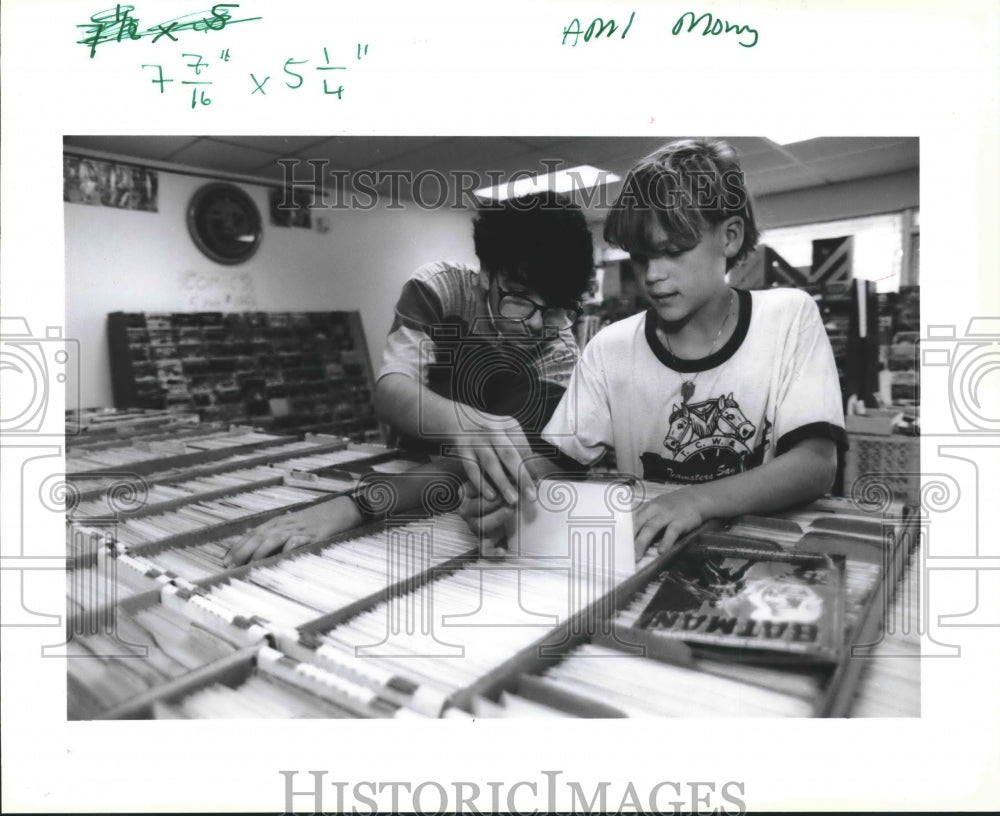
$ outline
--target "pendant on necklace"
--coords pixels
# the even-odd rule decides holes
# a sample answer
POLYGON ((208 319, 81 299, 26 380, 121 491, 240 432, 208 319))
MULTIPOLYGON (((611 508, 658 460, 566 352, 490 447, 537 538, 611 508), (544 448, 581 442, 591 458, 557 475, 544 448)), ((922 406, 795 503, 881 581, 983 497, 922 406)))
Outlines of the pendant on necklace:
POLYGON ((688 380, 690 381, 683 381, 681 387, 682 404, 686 404, 689 398, 693 396, 695 388, 695 382, 688 380))

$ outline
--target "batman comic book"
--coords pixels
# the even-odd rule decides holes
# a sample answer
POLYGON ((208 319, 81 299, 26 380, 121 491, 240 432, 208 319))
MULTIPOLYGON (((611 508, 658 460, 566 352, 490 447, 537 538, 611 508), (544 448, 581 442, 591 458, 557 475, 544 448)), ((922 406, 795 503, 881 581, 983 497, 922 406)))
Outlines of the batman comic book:
POLYGON ((730 658, 757 661, 800 659, 811 660, 836 660, 844 638, 844 557, 713 546, 682 555, 665 573, 662 584, 637 621, 636 626, 665 637, 683 640, 694 648, 705 647, 714 654, 723 651, 730 658))

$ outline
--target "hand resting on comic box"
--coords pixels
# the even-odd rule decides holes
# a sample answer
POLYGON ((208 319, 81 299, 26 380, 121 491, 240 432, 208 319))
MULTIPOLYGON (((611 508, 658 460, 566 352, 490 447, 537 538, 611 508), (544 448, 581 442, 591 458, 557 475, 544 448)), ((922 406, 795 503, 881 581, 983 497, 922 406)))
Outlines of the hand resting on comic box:
POLYGON ((349 496, 341 496, 330 501, 302 510, 273 518, 255 529, 241 540, 230 552, 227 558, 227 567, 240 566, 254 560, 262 559, 279 552, 284 552, 319 541, 355 527, 362 522, 362 516, 355 502, 349 496))

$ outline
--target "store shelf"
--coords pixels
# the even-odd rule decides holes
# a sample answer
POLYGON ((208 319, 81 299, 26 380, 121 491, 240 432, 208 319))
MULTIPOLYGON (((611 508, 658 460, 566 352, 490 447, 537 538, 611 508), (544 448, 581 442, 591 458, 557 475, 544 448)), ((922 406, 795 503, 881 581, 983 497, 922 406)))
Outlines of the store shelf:
POLYGON ((219 313, 112 313, 107 317, 114 398, 117 409, 173 409, 197 413, 203 421, 245 422, 267 429, 289 433, 324 428, 359 440, 372 438, 378 431, 372 403, 374 379, 359 312, 333 312, 219 313))

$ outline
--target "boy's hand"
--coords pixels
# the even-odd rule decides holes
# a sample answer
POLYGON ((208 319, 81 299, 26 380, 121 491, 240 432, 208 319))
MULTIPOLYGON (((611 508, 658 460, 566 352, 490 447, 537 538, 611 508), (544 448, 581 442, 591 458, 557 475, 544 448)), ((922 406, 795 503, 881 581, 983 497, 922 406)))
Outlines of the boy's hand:
POLYGON ((359 525, 363 519, 353 500, 346 496, 342 496, 317 506, 271 519, 254 530, 232 548, 226 559, 227 567, 239 566, 249 562, 267 557, 279 551, 283 552, 321 540, 359 525))
POLYGON ((464 485, 462 502, 459 512, 473 533, 477 534, 483 540, 492 543, 504 537, 506 533, 506 524, 512 519, 516 509, 501 497, 495 496, 488 498, 481 494, 475 482, 467 481, 464 485))
POLYGON ((529 498, 533 498, 534 483, 531 474, 522 464, 523 458, 530 448, 521 428, 512 417, 491 414, 462 405, 462 428, 454 427, 449 435, 458 452, 470 482, 483 480, 483 492, 490 501, 496 496, 494 486, 509 506, 517 503, 519 490, 529 498))
POLYGON ((685 488, 665 494, 642 505, 634 514, 636 560, 640 559, 653 540, 662 532, 662 538, 658 543, 658 552, 662 554, 668 552, 681 536, 695 529, 704 522, 705 518, 699 506, 697 494, 693 488, 685 488))

